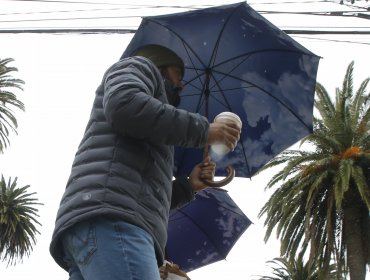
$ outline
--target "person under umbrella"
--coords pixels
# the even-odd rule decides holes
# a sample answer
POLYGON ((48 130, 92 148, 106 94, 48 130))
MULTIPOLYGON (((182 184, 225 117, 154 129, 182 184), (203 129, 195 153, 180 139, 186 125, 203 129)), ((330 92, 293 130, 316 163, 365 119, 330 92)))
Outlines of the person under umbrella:
POLYGON ((161 46, 149 45, 137 50, 134 56, 122 59, 115 63, 107 70, 97 91, 90 117, 83 137, 76 154, 64 194, 61 201, 50 246, 50 253, 57 263, 68 272, 72 280, 119 279, 156 280, 160 279, 158 267, 162 265, 167 237, 167 225, 170 207, 177 207, 191 200, 194 193, 207 187, 203 180, 212 180, 215 169, 215 163, 208 157, 194 167, 188 178, 176 178, 173 182, 174 146, 199 148, 216 143, 225 143, 230 149, 234 149, 240 137, 240 130, 236 125, 223 123, 208 123, 207 119, 198 114, 178 109, 174 105, 178 104, 182 87, 181 80, 184 74, 184 65, 181 58, 172 51, 161 46))

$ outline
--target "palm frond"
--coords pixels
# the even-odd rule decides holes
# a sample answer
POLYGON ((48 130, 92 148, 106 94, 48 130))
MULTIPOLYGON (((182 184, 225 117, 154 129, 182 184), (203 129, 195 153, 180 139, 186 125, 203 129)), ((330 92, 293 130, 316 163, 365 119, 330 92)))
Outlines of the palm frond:
MULTIPOLYGON (((317 262, 308 260, 309 261, 304 262, 302 257, 292 258, 285 258, 279 257, 267 262, 267 263, 272 270, 272 276, 260 276, 259 280, 319 280, 321 271, 319 266, 317 262)), ((326 280, 332 280, 337 279, 336 276, 335 265, 331 264, 329 268, 326 280)))
POLYGON ((363 170, 360 166, 354 166, 352 170, 352 177, 354 180, 358 191, 362 199, 366 204, 368 208, 370 214, 370 186, 368 183, 368 181, 365 176, 363 170))
POLYGON ((13 107, 24 111, 25 108, 24 103, 17 99, 17 97, 12 90, 17 89, 23 90, 24 81, 20 79, 13 78, 10 73, 18 71, 17 68, 8 66, 7 64, 13 62, 14 60, 10 58, 5 59, 0 59, 0 153, 4 152, 4 149, 8 147, 10 143, 8 138, 11 130, 17 134, 17 130, 18 124, 15 115, 11 108, 13 107))
POLYGON ((347 69, 343 82, 342 88, 342 92, 345 98, 351 98, 353 93, 353 77, 354 65, 354 61, 353 61, 348 65, 347 69))
MULTIPOLYGON (((369 106, 367 106, 368 98, 365 93, 369 82, 370 80, 369 78, 366 78, 361 84, 359 88, 356 92, 354 96, 350 105, 350 110, 351 118, 353 122, 353 126, 358 126, 358 124, 362 122, 361 118, 364 113, 363 114, 365 108, 369 106)), ((367 110, 369 109, 368 107, 367 110)))
POLYGON ((339 175, 335 176, 336 181, 334 186, 336 202, 336 207, 337 209, 341 209, 344 196, 344 194, 348 191, 349 187, 350 180, 352 173, 353 159, 348 159, 350 160, 341 160, 339 163, 338 174, 339 175))
POLYGON ((7 183, 2 175, 0 182, 0 260, 9 262, 7 264, 15 264, 25 256, 28 256, 32 250, 33 245, 36 243, 36 234, 40 234, 35 225, 42 225, 37 221, 38 213, 37 215, 38 209, 32 206, 42 205, 37 199, 32 196, 36 193, 29 193, 28 190, 30 187, 29 185, 22 187, 17 187, 17 177, 13 181, 10 177, 7 183))
POLYGON ((335 108, 329 94, 323 86, 318 81, 316 84, 316 92, 317 100, 315 100, 315 106, 318 110, 323 121, 325 124, 325 120, 327 120, 334 117, 335 112, 335 108))

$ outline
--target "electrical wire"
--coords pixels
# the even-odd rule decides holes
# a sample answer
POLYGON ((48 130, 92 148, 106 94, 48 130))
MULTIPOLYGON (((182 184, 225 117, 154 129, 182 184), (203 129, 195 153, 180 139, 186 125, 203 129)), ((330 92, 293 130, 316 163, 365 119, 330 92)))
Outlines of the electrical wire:
MULTIPOLYGON (((107 29, 95 28, 90 29, 39 29, 29 30, 25 29, 7 30, 0 29, 0 34, 5 33, 13 33, 17 34, 22 33, 50 34, 71 34, 71 33, 83 35, 92 35, 103 34, 107 35, 120 34, 133 34, 136 32, 136 28, 128 28, 124 29, 120 28, 111 28, 107 29)), ((358 44, 365 45, 370 45, 370 41, 368 42, 348 40, 337 39, 321 38, 314 35, 310 36, 304 36, 297 34, 290 34, 291 37, 312 40, 316 40, 332 42, 337 43, 358 44)), ((285 32, 290 33, 286 30, 285 32)))
POLYGON ((137 15, 133 15, 131 16, 109 16, 89 17, 79 17, 59 18, 52 18, 38 19, 34 19, 14 20, 0 20, 0 23, 22 23, 31 22, 58 21, 64 21, 83 20, 92 20, 111 19, 120 19, 137 18, 141 18, 142 16, 137 15))
POLYGON ((66 13, 85 12, 91 12, 110 11, 128 10, 139 9, 143 9, 140 7, 131 7, 125 8, 127 7, 123 8, 101 8, 85 9, 65 10, 47 11, 27 12, 18 12, 4 13, 0 13, 0 15, 6 16, 15 15, 30 15, 49 14, 53 14, 62 13, 60 14, 66 13))
MULTIPOLYGON (((89 12, 111 11, 130 10, 136 10, 145 8, 150 9, 154 9, 159 8, 159 6, 155 6, 148 5, 144 6, 129 7, 119 8, 101 8, 85 9, 63 10, 48 11, 26 12, 22 12, 0 13, 0 14, 5 16, 14 15, 32 15, 45 14, 56 13, 54 14, 61 13, 89 12)), ((259 13, 270 14, 291 14, 314 15, 331 15, 351 13, 363 13, 368 11, 360 10, 336 11, 324 11, 316 12, 318 11, 312 12, 307 11, 305 12, 292 12, 282 11, 262 10, 258 10, 259 13)), ((199 7, 193 6, 180 6, 175 8, 189 9, 200 9, 199 7)), ((160 6, 162 8, 174 8, 174 6, 160 6)))
MULTIPOLYGON (((95 4, 114 5, 114 8, 105 8, 83 9, 72 10, 50 11, 46 11, 18 13, 1 13, 0 15, 26 15, 39 14, 52 13, 85 12, 108 11, 118 11, 124 9, 140 9, 145 8, 150 9, 169 8, 194 9, 198 9, 210 6, 211 5, 185 5, 181 6, 177 5, 158 5, 136 4, 119 3, 99 2, 77 1, 68 1, 46 0, 28 1, 30 0, 10 0, 13 2, 23 2, 42 3, 47 2, 47 3, 80 4, 95 4), (117 8, 117 6, 123 6, 126 8, 117 8)), ((280 11, 262 10, 258 11, 259 13, 270 14, 300 14, 304 15, 335 16, 358 16, 358 14, 366 12, 362 9, 365 9, 360 7, 359 6, 360 10, 340 11, 331 11, 309 12, 292 12, 280 11)), ((260 4, 293 4, 291 3, 307 4, 329 2, 338 4, 337 2, 328 0, 317 0, 313 1, 289 1, 271 2, 257 3, 260 4)), ((361 14, 359 17, 368 19, 369 15, 365 14, 361 14)), ((18 20, 22 22, 22 19, 18 20)))
POLYGON ((67 1, 49 0, 4 0, 2 1, 17 2, 28 2, 28 3, 32 2, 37 3, 37 2, 46 3, 53 3, 58 4, 62 3, 63 4, 79 4, 96 5, 103 5, 101 4, 108 5, 132 5, 130 4, 119 3, 113 2, 98 2, 80 1, 67 1))
MULTIPOLYGON (((16 2, 33 2, 38 3, 36 2, 47 3, 56 3, 61 4, 59 3, 68 4, 82 4, 95 5, 99 5, 130 6, 137 6, 141 4, 129 4, 125 3, 109 2, 100 2, 78 1, 72 1, 50 0, 3 0, 1 1, 16 2)), ((282 1, 276 2, 278 1, 272 2, 249 2, 247 1, 249 5, 255 5, 260 4, 264 5, 268 5, 295 4, 309 4, 316 3, 331 2, 335 3, 335 1, 321 0, 310 0, 308 1, 282 1)), ((168 7, 173 7, 172 5, 170 6, 165 6, 168 7)), ((211 5, 205 5, 208 6, 213 6, 211 5)), ((183 6, 178 6, 181 7, 185 7, 183 6)))
MULTIPOLYGON (((197 9, 202 7, 193 5, 175 6, 167 6, 132 4, 104 2, 72 1, 63 1, 41 0, 36 1, 20 0, 11 0, 14 2, 32 2, 37 3, 41 2, 71 4, 91 4, 98 5, 102 4, 110 6, 114 8, 103 8, 81 9, 53 11, 28 12, 24 13, 2 13, 1 15, 17 15, 48 14, 82 12, 119 11, 123 9, 136 9, 149 8, 147 9, 168 8, 197 9)), ((323 30, 325 27, 316 27, 299 26, 294 27, 290 26, 285 31, 290 34, 345 34, 368 35, 370 31, 366 30, 366 27, 344 27, 340 31, 341 27, 327 27, 325 29, 337 29, 335 30, 323 30)), ((2 28, 0 33, 12 33, 17 32, 21 33, 28 32, 38 33, 49 32, 64 32, 68 33, 89 32, 108 32, 108 29, 119 33, 128 31, 123 26, 116 28, 104 28, 100 27, 92 28, 81 28, 77 27, 73 28, 40 28, 40 31, 35 28, 2 28)), ((138 18, 144 17, 142 15, 136 15, 124 16, 92 16, 88 17, 76 16, 74 17, 26 19, 8 19, 0 20, 0 23, 18 23, 45 22, 85 20, 121 19, 138 18)), ((349 16, 358 17, 366 19, 370 19, 370 15, 362 10, 338 11, 304 12, 270 11, 257 11, 265 14, 278 14, 301 15, 326 16, 349 16)), ((337 2, 325 0, 316 0, 314 1, 282 1, 278 4, 286 4, 298 3, 303 4, 329 2, 337 2)), ((257 4, 277 4, 276 2, 265 2, 257 4)))
POLYGON ((35 3, 40 2, 44 3, 44 2, 48 3, 63 4, 82 4, 93 5, 118 6, 122 6, 136 9, 145 8, 190 8, 188 9, 199 8, 212 7, 215 5, 157 5, 141 4, 137 4, 133 3, 133 4, 110 2, 95 2, 73 1, 65 1, 43 0, 35 0, 37 1, 31 0, 3 0, 1 1, 18 2, 31 2, 35 3))
POLYGON ((370 18, 370 13, 366 14, 368 13, 361 11, 355 11, 345 12, 341 11, 329 12, 293 12, 273 11, 260 11, 261 14, 281 14, 300 15, 305 15, 320 16, 324 16, 329 17, 327 16, 342 17, 351 17, 369 20, 370 18))
MULTIPOLYGON (((20 27, 12 29, 6 28, 0 28, 0 33, 43 33, 47 34, 56 33, 83 33, 85 32, 98 34, 109 33, 115 33, 120 34, 133 33, 137 31, 137 27, 131 29, 119 27, 117 28, 81 28, 77 27, 73 28, 65 28, 61 27, 49 28, 18 28, 20 27)), ((285 33, 295 35, 299 34, 306 35, 370 35, 370 30, 319 30, 297 29, 282 29, 285 33)))
POLYGON ((327 41, 331 42, 342 43, 357 44, 370 45, 370 42, 362 42, 346 40, 330 39, 326 38, 310 37, 303 36, 297 35, 291 35, 291 37, 298 38, 314 40, 327 41))
MULTIPOLYGON (((48 21, 54 21, 77 20, 94 20, 107 19, 111 19, 118 18, 116 19, 133 18, 140 18, 145 15, 139 15, 127 16, 121 15, 119 16, 102 16, 80 17, 76 17, 54 18, 30 19, 24 19, 4 20, 0 20, 0 23, 18 23, 27 22, 48 21)), ((278 14, 301 15, 324 16, 347 17, 357 17, 363 19, 370 20, 370 14, 357 12, 353 13, 345 14, 348 12, 295 12, 273 11, 259 11, 260 14, 278 14)), ((6 14, 0 14, 3 15, 8 15, 6 14)))

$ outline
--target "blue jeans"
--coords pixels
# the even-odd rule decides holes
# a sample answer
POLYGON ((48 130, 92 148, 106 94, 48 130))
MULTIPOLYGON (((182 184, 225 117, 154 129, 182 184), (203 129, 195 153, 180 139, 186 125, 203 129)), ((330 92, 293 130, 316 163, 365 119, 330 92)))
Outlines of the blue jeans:
POLYGON ((69 280, 160 280, 159 272, 154 249, 154 244, 151 235, 144 230, 136 226, 123 221, 101 217, 77 224, 63 234, 62 241, 65 254, 64 260, 69 264, 69 280))

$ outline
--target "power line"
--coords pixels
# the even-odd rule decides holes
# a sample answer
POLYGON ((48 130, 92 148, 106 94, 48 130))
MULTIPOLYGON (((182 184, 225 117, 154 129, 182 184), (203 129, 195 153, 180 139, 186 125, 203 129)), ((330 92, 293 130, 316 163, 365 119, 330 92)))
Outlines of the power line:
MULTIPOLYGON (((21 28, 0 28, 0 33, 86 33, 103 33, 107 32, 120 33, 134 32, 135 28, 125 28, 121 26, 116 28, 109 28, 107 25, 105 28, 99 27, 81 28, 77 27, 73 28, 42 28, 29 27, 21 28)), ((335 29, 340 29, 340 27, 327 27, 328 30, 321 30, 325 27, 308 27, 300 26, 299 28, 290 26, 285 29, 285 32, 289 34, 299 34, 314 35, 327 34, 346 35, 350 34, 355 35, 368 35, 370 31, 366 30, 348 30, 351 29, 366 29, 369 27, 343 27, 344 30, 332 30, 335 29), (317 30, 309 30, 309 28, 313 29, 317 30)), ((141 18, 145 16, 141 15, 130 15, 128 16, 94 16, 86 17, 78 16, 74 17, 26 19, 0 20, 0 23, 18 23, 41 22, 69 21, 80 20, 126 19, 133 18, 141 18)), ((366 12, 357 10, 352 10, 350 11, 339 11, 303 12, 268 11, 259 11, 259 13, 272 14, 310 15, 319 16, 346 16, 357 17, 365 19, 370 19, 370 14, 366 14, 366 12)), ((139 7, 154 8, 154 9, 164 7, 169 8, 177 8, 179 7, 183 9, 197 7, 193 5, 189 6, 167 6, 126 4, 122 3, 93 2, 81 1, 55 1, 41 0, 32 2, 42 2, 86 4, 100 4, 120 6, 128 6, 134 9, 139 7)), ((55 13, 81 12, 104 11, 118 11, 124 8, 115 7, 113 8, 103 8, 83 9, 56 11, 46 11, 8 14, 4 13, 0 15, 26 14, 55 13)), ((305 3, 334 2, 326 0, 318 0, 316 1, 310 1, 298 2, 292 1, 278 2, 281 3, 305 3)), ((26 0, 11 0, 18 2, 31 2, 26 0)), ((274 2, 266 2, 265 4, 271 4, 274 2)))
MULTIPOLYGON (((18 12, 4 13, 0 13, 0 15, 8 16, 13 15, 29 15, 50 14, 65 13, 86 12, 90 12, 111 11, 130 10, 134 10, 146 8, 150 9, 163 8, 163 7, 167 8, 198 9, 202 9, 197 6, 181 6, 176 7, 172 6, 162 6, 142 5, 138 6, 134 5, 130 7, 119 8, 115 7, 116 8, 99 8, 85 9, 63 10, 44 11, 30 12, 18 12)), ((259 13, 270 14, 294 14, 301 15, 299 14, 306 15, 326 15, 324 16, 336 15, 334 16, 361 13, 367 13, 362 9, 360 10, 336 11, 324 11, 316 12, 318 11, 312 12, 309 11, 301 12, 273 11, 271 10, 258 10, 259 13)))
MULTIPOLYGON (((69 34, 73 33, 80 34, 106 34, 104 33, 113 34, 120 34, 135 33, 137 30, 137 28, 81 28, 39 28, 35 29, 29 28, 18 28, 14 29, 0 29, 0 33, 16 34, 23 33, 53 34, 69 34)), ((370 35, 370 30, 315 30, 293 29, 283 29, 284 33, 298 35, 296 34, 307 35, 370 35)))
MULTIPOLYGON (((91 20, 110 19, 114 19, 137 18, 141 18, 145 15, 133 15, 131 16, 103 16, 81 17, 76 17, 54 18, 30 19, 24 19, 4 20, 0 20, 0 23, 15 23, 30 22, 51 21, 55 21, 78 20, 91 20)), ((295 12, 273 11, 260 11, 261 14, 279 14, 302 15, 326 16, 358 17, 365 19, 370 19, 370 14, 363 13, 357 12, 353 13, 353 12, 349 13, 345 12, 295 12)))
POLYGON ((2 1, 17 2, 33 2, 50 3, 54 3, 73 4, 78 4, 97 5, 102 5, 100 4, 109 5, 131 5, 129 4, 120 3, 110 2, 98 2, 80 1, 67 1, 49 0, 31 0, 33 1, 27 0, 4 0, 2 1))
MULTIPOLYGON (((152 9, 164 8, 199 9, 208 7, 212 7, 215 5, 186 5, 182 6, 164 5, 127 4, 123 3, 78 1, 63 1, 41 0, 37 1, 19 0, 4 0, 2 1, 23 2, 34 2, 62 4, 85 4, 90 6, 95 5, 96 8, 74 9, 69 9, 53 11, 24 12, 12 13, 1 13, 0 15, 22 15, 67 13, 90 12, 119 11, 123 9, 130 9, 130 10, 147 8, 152 9), (96 5, 104 5, 104 8, 98 7, 96 5)), ((317 38, 316 35, 370 35, 370 30, 365 30, 368 27, 306 27, 300 26, 299 28, 295 27, 287 27, 282 31, 295 37, 336 42, 363 44, 369 45, 370 43, 364 42, 356 42, 352 41, 317 38), (299 36, 301 35, 309 35, 310 37, 299 36), (352 30, 356 28, 362 30, 352 30)), ((23 28, 8 28, 0 29, 0 34, 19 34, 23 33, 46 34, 132 34, 136 32, 137 26, 103 28, 99 27, 81 28, 34 28, 27 27, 23 28)), ((351 10, 341 11, 302 12, 272 11, 258 11, 259 13, 272 14, 283 14, 300 15, 358 17, 370 20, 370 16, 364 7, 345 5, 351 8, 351 10)), ((135 16, 106 16, 84 17, 74 17, 42 19, 28 19, 4 20, 0 22, 4 23, 41 22, 49 21, 82 20, 115 19, 114 18, 124 19, 127 18, 140 18, 144 16, 137 15, 135 16)), ((329 2, 339 4, 338 2, 327 0, 318 0, 314 1, 289 1, 252 3, 248 2, 249 5, 263 5, 267 4, 271 5, 278 4, 308 4, 329 2)))
POLYGON ((370 42, 352 41, 346 40, 330 39, 326 38, 308 37, 302 36, 292 35, 292 37, 306 39, 314 40, 327 41, 331 42, 344 43, 357 44, 370 45, 370 42))
POLYGON ((54 18, 38 19, 34 19, 14 20, 0 20, 0 23, 18 23, 31 22, 50 21, 61 21, 80 20, 91 20, 110 19, 118 19, 135 18, 139 18, 143 17, 138 15, 134 15, 132 16, 109 16, 89 17, 79 17, 59 18, 54 18))
POLYGON ((324 15, 329 16, 333 15, 337 16, 350 14, 363 13, 367 13, 367 11, 365 11, 362 9, 360 10, 354 10, 334 11, 318 11, 320 12, 315 11, 309 12, 311 11, 300 12, 296 11, 292 12, 284 11, 277 11, 265 10, 261 10, 257 11, 260 13, 271 14, 288 14, 307 15, 324 15))
POLYGON ((140 9, 143 7, 131 7, 125 8, 127 7, 123 8, 101 8, 85 9, 65 10, 46 11, 28 12, 18 12, 4 13, 0 13, 0 15, 8 16, 13 15, 32 15, 45 14, 62 13, 66 13, 85 12, 90 12, 109 11, 116 11, 124 9, 140 9))
POLYGON ((172 8, 199 8, 212 7, 215 5, 159 5, 137 4, 134 3, 130 4, 125 3, 107 2, 97 2, 75 1, 65 1, 43 0, 35 0, 37 1, 31 0, 33 1, 27 0, 3 0, 1 1, 18 2, 31 2, 35 3, 39 2, 44 3, 44 2, 49 3, 61 4, 59 3, 71 5, 69 4, 80 4, 95 5, 116 6, 120 6, 129 7, 130 10, 133 6, 136 10, 136 8, 172 8))
POLYGON ((362 26, 350 26, 352 27, 346 26, 281 26, 278 28, 283 29, 318 29, 318 30, 322 29, 326 29, 331 30, 331 29, 336 30, 334 29, 341 30, 339 29, 348 30, 354 29, 352 30, 361 29, 365 29, 365 30, 369 29, 370 32, 370 27, 362 26))
MULTIPOLYGON (((44 0, 31 1, 29 0, 3 0, 1 1, 18 2, 28 2, 37 3, 39 2, 71 4, 84 4, 95 5, 116 6, 113 8, 101 8, 85 9, 59 10, 49 11, 27 12, 1 13, 0 15, 27 15, 34 14, 57 13, 80 12, 103 11, 117 10, 128 9, 128 10, 145 8, 150 9, 167 8, 171 8, 178 9, 176 8, 187 9, 201 9, 209 7, 213 7, 215 5, 156 5, 140 4, 136 4, 101 2, 75 1, 66 1, 44 0), (116 7, 118 6, 123 6, 122 8, 116 7)), ((250 5, 257 4, 270 4, 268 5, 277 4, 294 4, 292 3, 307 4, 318 3, 331 2, 336 3, 335 1, 323 0, 317 0, 315 1, 284 1, 278 2, 249 3, 250 5)), ((287 12, 264 11, 262 12, 269 13, 289 13, 287 12)), ((316 12, 306 12, 313 14, 316 12)), ((330 11, 326 12, 321 13, 330 13, 330 11)), ((362 10, 357 12, 364 12, 362 10)), ((298 13, 297 11, 292 13, 298 13)), ((347 12, 352 12, 350 11, 344 11, 347 12)))
POLYGON ((370 19, 370 13, 368 14, 362 10, 360 11, 337 11, 317 12, 295 12, 275 11, 259 11, 259 13, 264 14, 281 14, 300 15, 305 15, 320 16, 324 16, 345 17, 355 17, 363 19, 370 19))
MULTIPOLYGON (((28 29, 6 30, 0 30, 0 34, 20 34, 24 33, 43 34, 62 34, 60 35, 68 34, 91 35, 95 35, 104 34, 108 35, 113 34, 133 34, 136 32, 136 28, 125 28, 127 29, 117 28, 103 29, 99 28, 83 29, 67 29, 62 28, 58 29, 28 29)), ((282 30, 293 37, 305 39, 326 41, 340 43, 357 44, 370 45, 370 42, 366 42, 334 39, 323 38, 319 38, 314 35, 322 35, 317 33, 315 34, 308 32, 300 32, 302 33, 295 32, 291 32, 288 30, 282 30), (313 35, 309 37, 299 35, 313 35)), ((324 33, 321 33, 327 35, 344 35, 342 34, 324 33)), ((357 34, 353 34, 349 33, 346 35, 359 35, 357 34)), ((365 35, 370 35, 370 31, 369 33, 365 35)))
POLYGON ((289 29, 291 30, 284 30, 285 33, 290 34, 297 34, 316 35, 370 35, 370 30, 295 30, 289 29))
MULTIPOLYGON (((345 3, 343 2, 345 1, 341 0, 339 4, 342 5, 344 5, 351 8, 365 8, 360 6, 354 5, 352 2, 351 5, 349 3, 345 3)), ((370 6, 368 6, 367 9, 368 11, 370 8, 370 6)), ((346 1, 349 2, 348 0, 346 1)), ((356 1, 359 2, 358 0, 356 1)), ((355 2, 354 0, 353 2, 355 2)), ((367 0, 366 2, 368 2, 367 0)))
POLYGON ((274 5, 291 4, 308 4, 319 3, 328 2, 328 0, 314 0, 312 1, 291 1, 267 2, 246 2, 250 5, 274 5))
POLYGON ((18 28, 16 29, 0 29, 0 34, 20 34, 24 33, 45 34, 126 34, 135 33, 137 30, 137 28, 132 29, 112 28, 42 28, 34 29, 22 28, 18 28))
MULTIPOLYGON (((98 5, 104 5, 125 6, 137 6, 141 4, 129 4, 125 3, 109 2, 100 2, 78 1, 74 1, 42 0, 31 0, 33 1, 27 0, 3 0, 1 1, 16 2, 29 2, 54 3, 73 4, 77 4, 98 5)), ((248 2, 249 5, 265 4, 272 5, 291 4, 309 4, 316 3, 331 2, 340 4, 334 1, 322 0, 310 0, 308 1, 295 1, 263 2, 248 2)), ((163 6, 166 7, 173 7, 172 5, 170 6, 163 6)), ((212 5, 203 5, 206 6, 214 6, 212 5)), ((185 7, 183 6, 178 6, 181 7, 185 7)))

